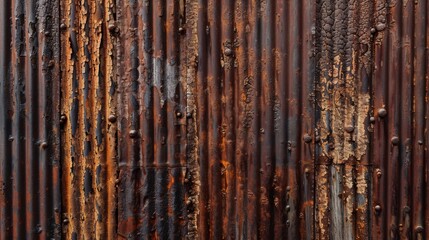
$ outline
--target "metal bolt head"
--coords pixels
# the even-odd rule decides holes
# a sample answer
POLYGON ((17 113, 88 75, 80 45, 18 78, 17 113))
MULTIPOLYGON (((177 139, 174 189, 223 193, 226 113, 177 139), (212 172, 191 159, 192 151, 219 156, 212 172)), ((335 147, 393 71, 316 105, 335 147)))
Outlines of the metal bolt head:
POLYGON ((418 144, 421 145, 423 145, 423 141, 422 140, 418 140, 418 144))
POLYGON ((286 205, 285 209, 287 210, 285 211, 290 211, 290 205, 286 205))
POLYGON ((310 143, 312 141, 312 137, 310 135, 306 133, 305 135, 304 133, 303 139, 305 143, 310 143))
POLYGON ((371 28, 370 32, 373 34, 376 33, 376 29, 375 28, 371 28))
POLYGON ((37 225, 36 230, 37 234, 40 234, 42 231, 42 227, 39 225, 37 225))
POLYGON ((310 170, 309 168, 305 168, 304 170, 305 174, 309 174, 310 170))
POLYGON ((63 124, 66 122, 67 118, 63 113, 60 117, 60 123, 63 124))
POLYGON ((182 113, 181 112, 177 112, 176 115, 177 118, 181 118, 182 117, 182 113))
POLYGON ((416 233, 422 233, 424 231, 424 227, 420 225, 416 226, 415 229, 416 233))
POLYGON ((374 123, 375 122, 375 118, 373 117, 374 116, 370 117, 369 121, 371 122, 369 123, 374 123))
POLYGON ((376 174, 379 179, 382 175, 381 169, 377 168, 376 170, 376 174))
POLYGON ((132 138, 136 138, 138 134, 136 130, 130 130, 129 132, 129 136, 132 138))
POLYGON ((378 213, 382 212, 381 211, 381 206, 380 205, 376 205, 374 208, 374 210, 378 213))
POLYGON ((403 209, 404 213, 410 213, 411 210, 409 206, 405 206, 403 209))
POLYGON ((113 123, 116 122, 117 119, 115 115, 111 114, 111 116, 110 114, 108 118, 109 122, 113 123))
POLYGON ((108 26, 109 31, 114 32, 116 31, 116 26, 112 23, 111 22, 108 26))
POLYGON ((391 143, 394 145, 398 145, 399 143, 399 138, 396 136, 395 136, 391 138, 391 143))
POLYGON ((185 28, 181 27, 179 27, 179 33, 183 34, 184 33, 186 32, 185 28))
POLYGON ((64 218, 63 220, 63 224, 68 224, 69 222, 68 218, 64 218))
POLYGON ((380 108, 378 111, 378 116, 382 118, 384 118, 387 114, 387 112, 385 108, 380 108))
POLYGON ((348 133, 352 133, 354 130, 354 126, 350 125, 349 125, 345 127, 345 131, 348 133))
POLYGON ((227 47, 224 51, 224 52, 226 56, 231 56, 232 54, 232 49, 228 48, 227 47))
POLYGON ((65 23, 61 23, 60 28, 60 30, 66 30, 67 26, 65 23))
POLYGON ((40 144, 40 145, 42 149, 46 149, 48 145, 47 142, 46 143, 45 141, 40 144))

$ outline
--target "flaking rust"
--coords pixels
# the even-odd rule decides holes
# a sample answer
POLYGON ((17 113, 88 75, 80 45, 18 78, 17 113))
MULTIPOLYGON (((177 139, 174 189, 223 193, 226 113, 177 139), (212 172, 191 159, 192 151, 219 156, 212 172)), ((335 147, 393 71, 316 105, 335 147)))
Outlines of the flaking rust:
POLYGON ((369 8, 362 3, 356 2, 337 1, 334 5, 327 1, 322 1, 320 15, 321 27, 319 31, 319 46, 321 53, 319 61, 319 77, 316 91, 317 95, 317 105, 320 112, 320 117, 317 127, 320 134, 320 153, 317 160, 320 165, 316 171, 316 190, 318 237, 324 239, 331 237, 338 239, 348 239, 357 238, 356 234, 365 235, 355 230, 356 222, 361 223, 363 222, 355 216, 362 216, 367 210, 367 198, 360 202, 356 209, 356 197, 366 191, 367 186, 362 171, 355 172, 355 168, 363 164, 367 164, 366 159, 368 152, 369 139, 366 126, 370 105, 370 93, 365 88, 361 73, 370 70, 370 52, 369 48, 370 40, 369 20, 368 16, 357 17, 364 12, 370 12, 369 8), (357 210, 362 214, 356 214, 357 210), (330 9, 335 9, 334 13, 330 9), (332 17, 336 21, 331 21, 332 17))
POLYGON ((320 78, 319 89, 322 95, 319 101, 321 112, 321 121, 319 125, 321 137, 321 142, 323 150, 322 156, 332 159, 334 164, 342 164, 351 159, 361 160, 366 153, 368 144, 368 137, 365 131, 365 122, 367 118, 370 106, 370 98, 369 94, 365 94, 358 91, 361 87, 355 76, 354 69, 356 69, 356 56, 355 51, 352 51, 352 66, 345 66, 346 71, 343 71, 344 67, 340 56, 335 57, 333 63, 332 70, 329 70, 329 76, 320 78), (354 131, 347 132, 348 126, 354 126, 354 131))
POLYGON ((198 47, 198 36, 197 32, 198 12, 199 5, 197 1, 187 0, 186 3, 186 14, 187 42, 188 40, 186 61, 187 67, 186 80, 187 92, 186 90, 187 107, 186 111, 187 119, 187 148, 186 152, 187 156, 187 175, 186 173, 187 185, 187 215, 188 225, 187 239, 198 239, 198 221, 200 189, 200 179, 197 147, 198 147, 197 123, 196 112, 196 86, 198 47))

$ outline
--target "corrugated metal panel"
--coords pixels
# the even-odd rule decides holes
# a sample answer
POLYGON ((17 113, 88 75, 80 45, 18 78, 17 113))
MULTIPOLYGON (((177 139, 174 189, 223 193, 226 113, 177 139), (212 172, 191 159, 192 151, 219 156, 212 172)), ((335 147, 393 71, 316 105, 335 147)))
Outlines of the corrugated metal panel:
POLYGON ((424 0, 368 0, 360 1, 338 0, 200 0, 124 1, 102 0, 6 0, 1 2, 0 17, 0 94, 0 239, 48 238, 81 239, 201 238, 320 239, 423 239, 429 235, 428 178, 426 121, 429 77, 428 1, 424 0))
POLYGON ((200 191, 198 233, 202 239, 212 239, 229 238, 246 239, 250 238, 273 239, 285 237, 292 239, 303 238, 311 239, 313 228, 313 149, 311 143, 314 132, 314 97, 311 93, 314 88, 314 59, 311 54, 312 36, 310 31, 302 31, 312 29, 314 6, 310 1, 216 1, 200 1, 198 8, 198 66, 196 84, 196 119, 201 187, 200 191))
POLYGON ((159 239, 178 239, 184 237, 186 232, 186 210, 184 185, 186 170, 186 90, 185 71, 186 46, 184 41, 185 35, 179 30, 184 23, 184 7, 182 1, 163 1, 155 2, 133 1, 124 1, 117 4, 118 34, 117 61, 118 65, 119 117, 118 122, 119 150, 118 219, 118 236, 138 239, 143 237, 159 239))
POLYGON ((61 1, 61 63, 61 121, 62 127, 61 140, 63 218, 63 238, 68 239, 93 239, 96 235, 98 239, 113 239, 116 235, 116 193, 117 157, 116 144, 117 140, 116 123, 116 89, 117 82, 114 70, 115 58, 114 40, 115 9, 113 1, 71 1, 61 1))
POLYGON ((428 182, 427 145, 428 141, 427 128, 428 74, 429 61, 428 49, 429 45, 428 30, 428 1, 402 1, 400 2, 389 2, 387 6, 377 2, 376 18, 374 22, 375 29, 374 62, 373 100, 375 121, 373 125, 373 158, 374 164, 373 185, 374 221, 373 236, 379 238, 403 238, 423 239, 429 237, 429 208, 426 206, 428 202, 428 182))
POLYGON ((58 31, 58 4, 54 1, 35 1, 1 1, 0 8, 0 30, 2 34, 0 38, 0 178, 1 185, 0 196, 0 239, 19 239, 52 238, 60 237, 60 217, 61 204, 60 195, 59 148, 59 80, 59 58, 58 31))

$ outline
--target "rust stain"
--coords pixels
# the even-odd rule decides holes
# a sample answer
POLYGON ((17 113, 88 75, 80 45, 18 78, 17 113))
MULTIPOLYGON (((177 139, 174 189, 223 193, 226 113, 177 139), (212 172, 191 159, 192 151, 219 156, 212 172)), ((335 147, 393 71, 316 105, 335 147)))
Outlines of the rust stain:
POLYGON ((296 0, 286 1, 264 0, 166 0, 162 1, 64 0, 5 0, 0 3, 0 130, 0 239, 167 239, 174 238, 201 239, 426 239, 429 235, 429 208, 424 205, 429 193, 426 134, 428 109, 428 2, 423 0, 362 0, 296 0))

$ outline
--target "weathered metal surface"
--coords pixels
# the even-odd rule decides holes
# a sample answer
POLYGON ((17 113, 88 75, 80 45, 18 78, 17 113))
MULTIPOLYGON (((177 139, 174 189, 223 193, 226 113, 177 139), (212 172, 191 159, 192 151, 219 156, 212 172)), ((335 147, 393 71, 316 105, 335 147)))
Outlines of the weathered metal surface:
POLYGON ((185 35, 178 29, 184 26, 185 9, 182 1, 147 2, 143 1, 125 1, 117 3, 117 38, 118 108, 119 165, 118 188, 118 237, 129 238, 179 239, 184 237, 186 233, 185 175, 186 171, 186 80, 185 73, 186 46, 185 35))
POLYGON ((59 123, 59 73, 58 14, 58 1, 24 1, 0 1, 0 8, 0 120, 0 239, 35 239, 56 238, 60 237, 61 203, 60 194, 59 123))
POLYGON ((258 238, 263 239, 290 238, 311 238, 313 234, 313 180, 314 168, 312 140, 314 133, 314 96, 311 94, 314 88, 314 56, 311 55, 313 18, 315 7, 310 1, 213 1, 199 2, 197 31, 198 37, 198 60, 196 86, 196 106, 197 148, 199 163, 200 186, 198 235, 203 239, 235 238, 240 239, 258 238))
POLYGON ((117 158, 118 154, 116 146, 117 138, 116 123, 117 113, 116 109, 117 79, 114 71, 115 51, 113 44, 115 40, 112 35, 116 34, 111 25, 115 25, 115 6, 113 1, 73 1, 60 1, 61 11, 60 20, 61 64, 61 143, 62 193, 63 212, 62 210, 63 238, 68 239, 111 239, 116 237, 116 217, 117 207, 116 200, 117 158))
POLYGON ((429 75, 428 1, 424 0, 289 0, 198 0, 127 1, 101 0, 3 0, 0 5, 0 189, 0 239, 147 239, 222 239, 426 239, 429 233, 427 129, 427 110, 429 75))

